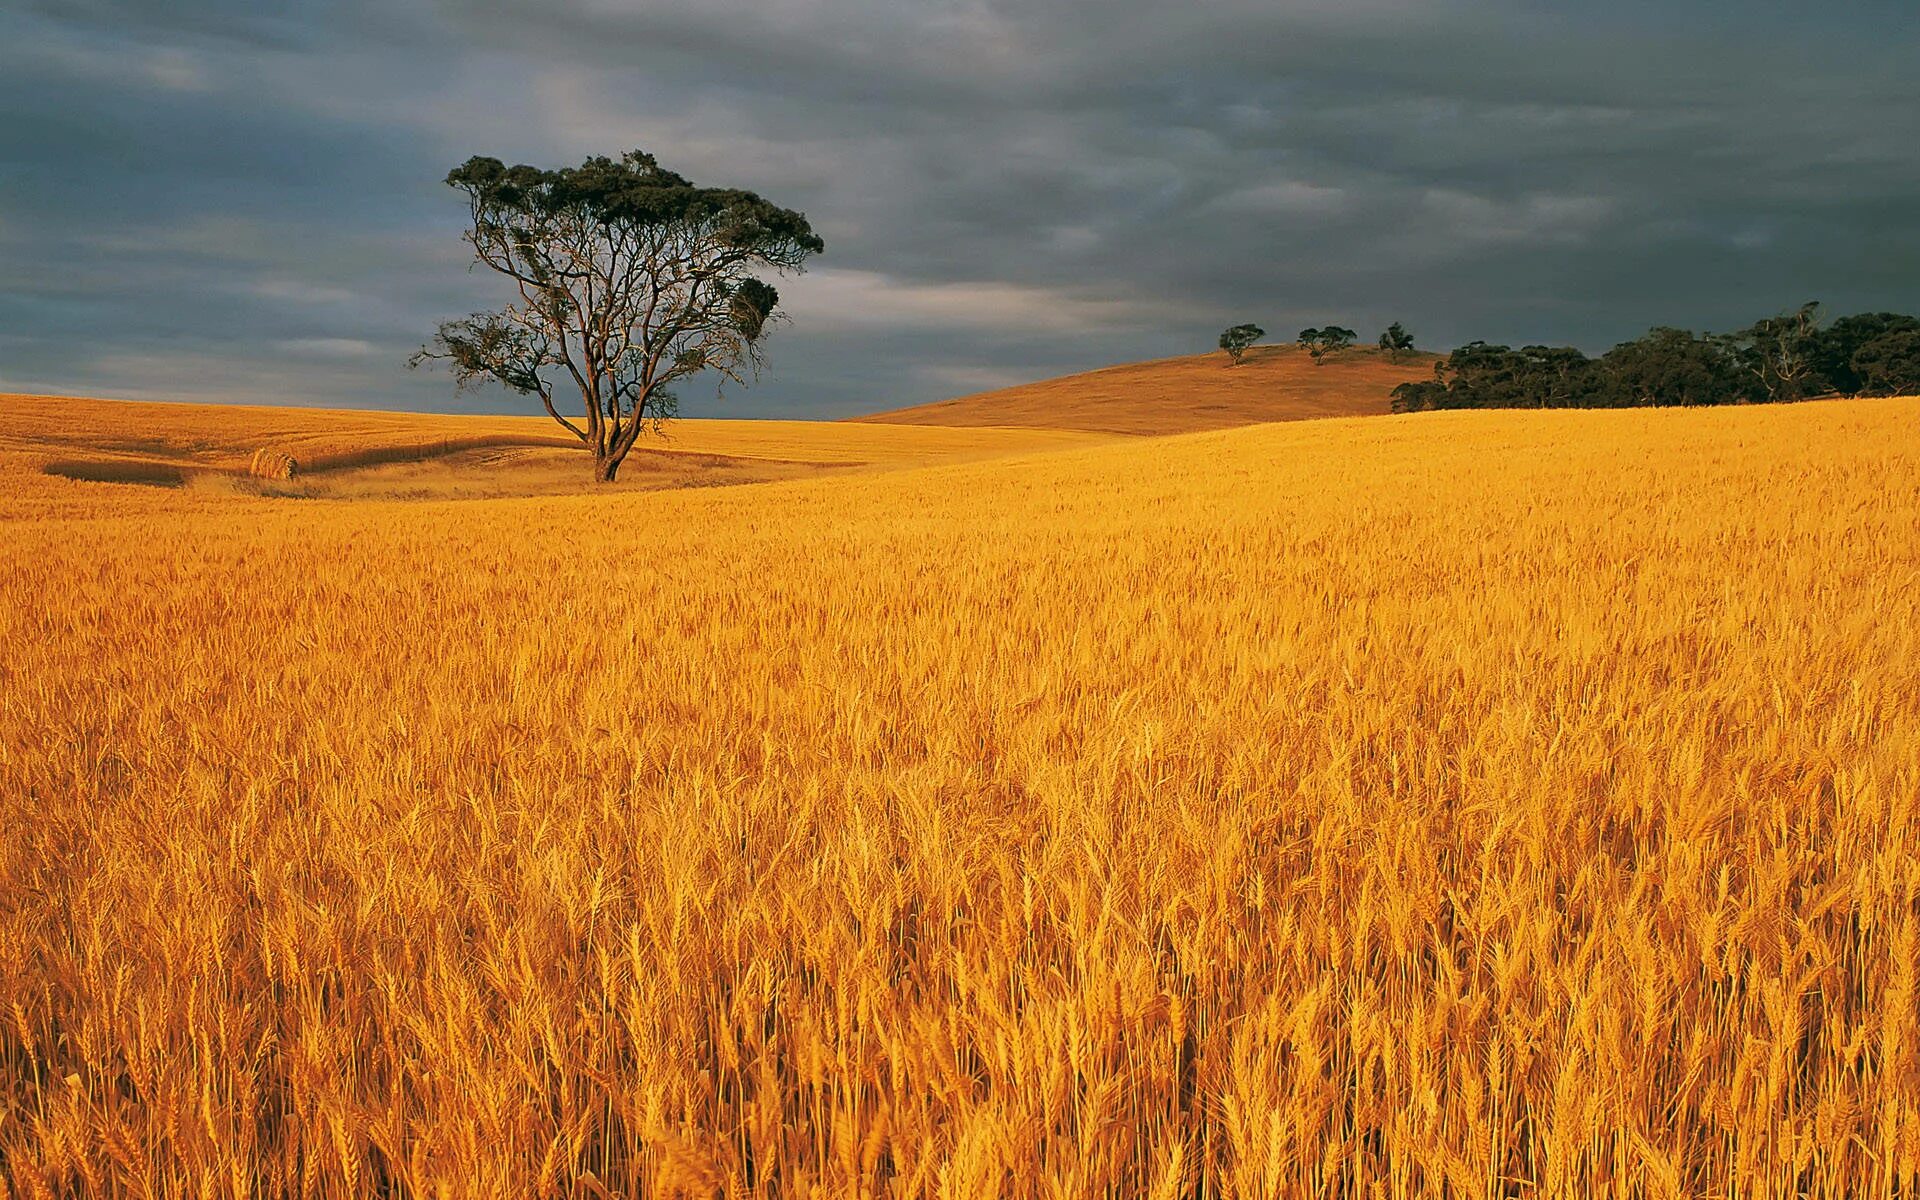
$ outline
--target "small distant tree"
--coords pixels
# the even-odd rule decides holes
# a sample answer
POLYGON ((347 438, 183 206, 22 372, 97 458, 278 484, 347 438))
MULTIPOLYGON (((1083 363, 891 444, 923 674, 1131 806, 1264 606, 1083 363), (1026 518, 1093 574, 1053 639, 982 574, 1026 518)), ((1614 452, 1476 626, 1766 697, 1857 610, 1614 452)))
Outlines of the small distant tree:
POLYGON ((447 361, 460 386, 487 380, 540 399, 547 413, 593 453, 596 479, 611 483, 642 431, 676 412, 671 385, 707 370, 739 384, 759 372, 761 341, 776 319, 778 292, 755 272, 793 273, 825 246, 802 214, 773 205, 750 191, 698 187, 636 150, 617 160, 595 156, 576 168, 544 170, 476 156, 450 173, 445 182, 467 195, 471 224, 465 236, 479 264, 511 281, 519 301, 448 324, 411 361, 447 361), (581 424, 560 414, 554 390, 576 388, 584 410, 581 424))
POLYGON ((1390 361, 1398 363, 1402 356, 1415 348, 1415 338, 1400 322, 1394 321, 1380 335, 1378 341, 1379 348, 1386 353, 1390 361))
POLYGON ((1334 324, 1323 328, 1310 328, 1302 330, 1298 339, 1318 365, 1326 355, 1350 347, 1356 340, 1357 332, 1334 324))
POLYGON ((1266 335, 1265 331, 1255 324, 1245 323, 1230 327, 1221 333, 1218 344, 1221 349, 1227 353, 1234 365, 1238 365, 1243 359, 1248 349, 1266 335))

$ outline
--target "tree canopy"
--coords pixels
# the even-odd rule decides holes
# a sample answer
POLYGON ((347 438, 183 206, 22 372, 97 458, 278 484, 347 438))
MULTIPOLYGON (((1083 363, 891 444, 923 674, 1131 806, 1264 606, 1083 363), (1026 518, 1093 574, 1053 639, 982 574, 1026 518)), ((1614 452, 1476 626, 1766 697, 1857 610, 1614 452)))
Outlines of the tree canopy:
POLYGON ((1900 345, 1901 335, 1920 332, 1920 318, 1892 312, 1872 312, 1841 317, 1819 332, 1813 348, 1813 370, 1834 390, 1845 393, 1920 390, 1920 380, 1911 380, 1902 385, 1896 377, 1881 373, 1871 378, 1861 370, 1860 360, 1864 353, 1867 363, 1879 364, 1900 345))
POLYGON ((1326 354, 1343 350, 1353 345, 1358 336, 1355 330, 1337 325, 1330 325, 1320 328, 1303 329, 1298 336, 1298 341, 1305 346, 1316 363, 1320 363, 1326 354))
POLYGON ((1411 352, 1415 347, 1415 339, 1400 321, 1394 321, 1380 335, 1377 343, 1379 348, 1388 355, 1390 361, 1397 363, 1405 353, 1411 352))
POLYGON ((1257 325, 1248 323, 1231 326, 1222 332, 1219 338, 1219 347, 1226 352, 1234 364, 1240 363, 1246 352, 1252 345, 1265 336, 1265 331, 1257 325))
POLYGON ((1526 346, 1519 349, 1480 341, 1467 343, 1435 366, 1435 379, 1402 385, 1393 392, 1392 407, 1397 412, 1455 408, 1684 406, 1791 401, 1824 394, 1901 394, 1920 391, 1920 319, 1890 312, 1843 317, 1822 329, 1816 305, 1809 304, 1731 334, 1707 335, 1659 326, 1595 359, 1572 347, 1526 346))
POLYGON ((1864 343, 1850 356, 1849 365, 1862 393, 1874 395, 1920 394, 1920 322, 1889 331, 1864 343))
POLYGON ((1791 313, 1761 319, 1748 328, 1728 336, 1725 340, 1734 362, 1754 376, 1768 401, 1799 400, 1821 384, 1816 369, 1816 351, 1820 338, 1818 326, 1819 304, 1810 301, 1791 313))

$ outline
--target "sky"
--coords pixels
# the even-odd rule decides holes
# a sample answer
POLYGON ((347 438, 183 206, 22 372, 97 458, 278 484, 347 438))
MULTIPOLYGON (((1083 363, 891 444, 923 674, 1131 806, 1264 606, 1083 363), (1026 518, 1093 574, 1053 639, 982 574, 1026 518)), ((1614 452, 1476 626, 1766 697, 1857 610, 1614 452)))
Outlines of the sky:
POLYGON ((1471 341, 1570 343, 1596 353, 1656 325, 1725 330, 1817 298, 1832 312, 1920 309, 1920 5, 1910 0, 1560 0, 688 0, 5 0, 0 5, 0 391, 456 411, 523 411, 531 402, 496 390, 456 394, 448 376, 404 365, 440 322, 505 302, 499 279, 470 271, 461 198, 442 182, 448 169, 475 154, 551 167, 640 147, 699 184, 749 188, 809 216, 828 250, 781 290, 790 320, 767 342, 768 370, 753 389, 680 388, 685 415, 830 417, 894 407, 1123 361, 1211 350, 1222 326, 1252 320, 1278 336, 1332 321, 1372 335, 1399 319, 1431 350, 1471 341))

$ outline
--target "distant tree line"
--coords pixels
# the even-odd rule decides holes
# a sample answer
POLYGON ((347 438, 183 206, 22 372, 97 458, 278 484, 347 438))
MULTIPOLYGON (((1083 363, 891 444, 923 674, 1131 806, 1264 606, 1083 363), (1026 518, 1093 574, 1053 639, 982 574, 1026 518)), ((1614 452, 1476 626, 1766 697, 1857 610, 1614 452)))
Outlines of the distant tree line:
MULTIPOLYGON (((1358 336, 1355 330, 1337 325, 1303 329, 1296 338, 1318 366, 1329 354, 1336 354, 1353 346, 1358 336)), ((1221 333, 1218 344, 1234 365, 1239 365, 1252 345, 1265 337, 1266 331, 1256 324, 1244 323, 1229 327, 1221 333)), ((1378 347, 1395 362, 1415 348, 1414 337, 1397 320, 1379 335, 1378 347)))
POLYGON ((1572 347, 1526 346, 1520 348, 1473 341, 1435 364, 1434 380, 1399 385, 1392 394, 1392 411, 1516 407, 1583 408, 1714 405, 1790 401, 1825 395, 1892 395, 1920 393, 1920 317, 1885 312, 1851 315, 1822 325, 1818 304, 1809 303, 1790 313, 1763 319, 1733 334, 1703 334, 1662 326, 1595 359, 1572 347))

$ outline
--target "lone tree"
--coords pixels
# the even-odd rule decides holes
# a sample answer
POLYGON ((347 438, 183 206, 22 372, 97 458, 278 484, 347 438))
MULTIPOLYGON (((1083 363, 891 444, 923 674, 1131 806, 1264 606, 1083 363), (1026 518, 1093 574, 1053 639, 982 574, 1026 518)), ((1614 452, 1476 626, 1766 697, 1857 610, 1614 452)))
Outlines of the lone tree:
POLYGON ((1326 354, 1350 347, 1358 336, 1354 330, 1335 325, 1322 328, 1310 328, 1302 330, 1298 336, 1299 343, 1307 347, 1316 364, 1320 363, 1326 354))
POLYGON ((595 156, 576 168, 505 167, 497 158, 473 157, 445 180, 468 197, 472 227, 464 234, 479 264, 508 278, 520 297, 502 309, 446 323, 410 362, 447 361, 460 387, 489 380, 540 399, 547 412, 593 453, 597 480, 611 482, 642 431, 677 412, 670 385, 709 369, 742 386, 761 366, 761 342, 775 318, 778 292, 754 272, 793 273, 825 246, 802 214, 776 206, 750 191, 698 187, 638 150, 616 160, 595 156), (562 415, 555 403, 555 388, 578 388, 585 422, 562 415))
POLYGON ((1379 335, 1378 347, 1387 354, 1390 361, 1397 363, 1403 354, 1412 351, 1415 347, 1415 338, 1400 322, 1394 321, 1379 335))
POLYGON ((1221 333, 1218 344, 1229 356, 1233 364, 1238 365, 1243 359, 1246 352, 1251 346, 1265 335, 1265 331, 1255 324, 1247 323, 1230 327, 1221 333))

